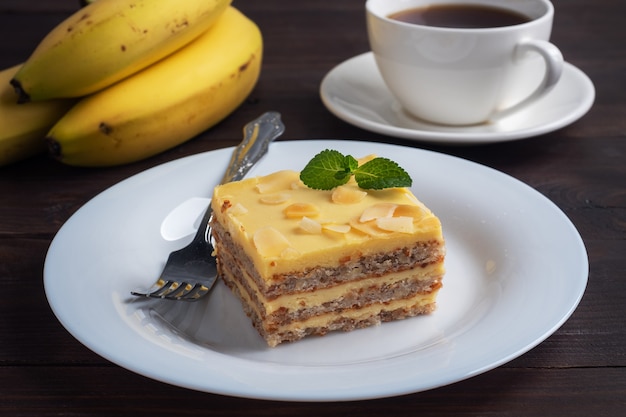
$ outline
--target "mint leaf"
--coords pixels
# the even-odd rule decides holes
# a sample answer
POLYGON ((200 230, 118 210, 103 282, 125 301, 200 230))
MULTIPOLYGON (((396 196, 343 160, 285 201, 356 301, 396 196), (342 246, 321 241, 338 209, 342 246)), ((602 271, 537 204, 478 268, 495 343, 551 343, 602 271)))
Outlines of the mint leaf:
POLYGON ((348 156, 345 156, 346 166, 349 168, 350 172, 354 172, 358 167, 358 162, 355 158, 350 155, 346 155, 348 156))
POLYGON ((355 158, 350 155, 345 156, 338 151, 326 149, 315 156, 300 173, 300 179, 310 188, 322 190, 329 190, 348 182, 351 176, 355 174, 355 179, 360 188, 367 189, 380 189, 396 187, 407 187, 411 185, 412 181, 408 173, 397 164, 389 159, 377 157, 360 166, 355 158))
POLYGON ((360 188, 367 189, 380 189, 396 187, 408 187, 412 185, 412 181, 407 172, 392 160, 385 158, 377 157, 365 163, 354 171, 355 179, 360 188))
POLYGON ((310 188, 324 190, 329 190, 348 182, 352 174, 351 168, 354 164, 338 151, 327 149, 316 155, 305 167, 300 174, 300 179, 310 188))

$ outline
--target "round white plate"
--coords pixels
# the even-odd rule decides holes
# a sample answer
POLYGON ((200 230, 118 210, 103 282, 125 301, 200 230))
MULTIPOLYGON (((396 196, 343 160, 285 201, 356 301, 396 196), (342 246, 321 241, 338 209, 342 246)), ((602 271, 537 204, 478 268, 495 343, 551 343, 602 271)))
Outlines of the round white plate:
POLYGON ((569 63, 565 63, 562 77, 552 91, 532 106, 526 109, 492 124, 459 127, 436 125, 408 116, 387 89, 377 67, 372 53, 368 52, 349 59, 338 65, 327 74, 321 83, 320 92, 323 103, 334 114, 341 119, 363 129, 391 136, 425 142, 453 145, 468 145, 511 141, 541 135, 569 125, 587 113, 595 100, 595 90, 592 82, 583 72, 569 63))
POLYGON ((421 391, 459 381, 499 366, 533 348, 560 327, 575 309, 587 285, 588 264, 585 247, 575 227, 553 203, 531 188, 503 173, 462 159, 423 150, 376 143, 331 140, 277 142, 250 175, 263 175, 282 168, 300 170, 313 155, 326 148, 357 156, 373 153, 395 160, 413 176, 413 192, 441 218, 447 243, 446 274, 435 313, 347 333, 334 333, 268 348, 252 327, 239 303, 220 281, 207 298, 193 304, 131 297, 130 290, 153 283, 161 270, 168 253, 187 243, 201 208, 224 171, 232 149, 223 149, 173 161, 140 173, 108 189, 83 206, 63 225, 49 248, 44 269, 45 290, 52 309, 65 328, 83 344, 108 360, 142 375, 179 386, 226 395, 279 400, 318 401, 369 399, 421 391))

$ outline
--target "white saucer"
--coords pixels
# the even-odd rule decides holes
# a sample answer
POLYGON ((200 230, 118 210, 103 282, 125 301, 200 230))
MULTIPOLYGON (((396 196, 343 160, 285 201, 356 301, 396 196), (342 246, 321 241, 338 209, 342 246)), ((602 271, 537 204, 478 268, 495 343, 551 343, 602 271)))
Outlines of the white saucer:
POLYGON ((372 53, 368 52, 349 59, 332 69, 324 78, 320 87, 321 98, 327 108, 339 118, 358 127, 371 131, 391 136, 425 142, 461 145, 491 143, 516 140, 540 135, 556 130, 574 122, 584 115, 591 107, 595 98, 595 89, 590 79, 580 70, 569 63, 565 63, 563 74, 559 82, 551 92, 533 106, 492 124, 458 127, 436 125, 413 118, 403 111, 386 87, 379 73, 372 53))

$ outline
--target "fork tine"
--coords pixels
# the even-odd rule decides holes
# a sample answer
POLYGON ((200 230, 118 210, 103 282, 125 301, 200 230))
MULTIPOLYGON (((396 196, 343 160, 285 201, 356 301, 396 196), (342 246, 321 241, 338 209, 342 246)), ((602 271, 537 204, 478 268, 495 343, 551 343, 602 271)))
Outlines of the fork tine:
POLYGON ((153 297, 164 298, 169 294, 177 289, 180 285, 181 284, 176 281, 166 281, 161 288, 158 289, 149 293, 148 292, 148 296, 153 297))
POLYGON ((160 278, 150 287, 148 288, 138 288, 134 290, 131 291, 131 295, 132 294, 136 296, 150 297, 152 293, 153 293, 163 288, 163 286, 167 284, 165 283, 167 282, 160 278))
POLYGON ((187 301, 196 301, 199 299, 208 292, 210 288, 200 283, 195 284, 193 288, 182 297, 181 298, 187 301))
POLYGON ((179 299, 183 298, 188 292, 192 290, 193 286, 190 284, 183 282, 179 282, 177 286, 170 291, 166 293, 161 296, 162 298, 173 299, 179 299))
POLYGON ((172 280, 166 281, 160 279, 157 283, 147 290, 138 289, 130 292, 134 295, 156 298, 174 300, 196 301, 206 294, 211 288, 201 283, 197 283, 193 285, 185 282, 180 282, 172 280))

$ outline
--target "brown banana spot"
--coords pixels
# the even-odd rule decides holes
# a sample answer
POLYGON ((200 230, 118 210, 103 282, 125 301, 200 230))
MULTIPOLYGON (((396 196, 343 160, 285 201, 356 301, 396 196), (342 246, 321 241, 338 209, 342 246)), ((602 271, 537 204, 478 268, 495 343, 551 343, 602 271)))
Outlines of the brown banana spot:
POLYGON ((239 67, 239 72, 242 72, 246 70, 250 65, 253 60, 254 60, 255 56, 256 55, 252 54, 249 60, 243 64, 239 67))
POLYGON ((112 133, 113 129, 110 125, 104 122, 101 122, 99 125, 99 129, 102 133, 106 135, 110 135, 112 133))

